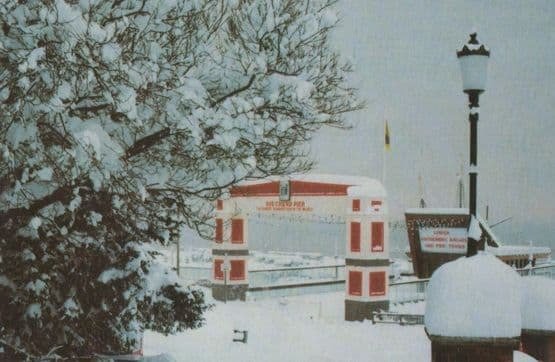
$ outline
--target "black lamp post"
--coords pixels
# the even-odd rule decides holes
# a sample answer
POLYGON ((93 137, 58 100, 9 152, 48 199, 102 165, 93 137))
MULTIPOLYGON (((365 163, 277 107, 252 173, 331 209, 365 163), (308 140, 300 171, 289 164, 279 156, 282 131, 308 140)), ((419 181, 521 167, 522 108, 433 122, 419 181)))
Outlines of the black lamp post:
MULTIPOLYGON (((470 191, 469 209, 471 218, 476 217, 477 179, 477 125, 479 117, 479 95, 484 91, 487 78, 487 65, 490 53, 488 49, 477 40, 477 33, 471 33, 469 41, 456 53, 460 63, 463 83, 463 91, 468 94, 469 101, 470 145, 470 167, 469 171, 470 191)), ((471 256, 477 253, 479 241, 469 237, 468 241, 467 256, 471 256)))

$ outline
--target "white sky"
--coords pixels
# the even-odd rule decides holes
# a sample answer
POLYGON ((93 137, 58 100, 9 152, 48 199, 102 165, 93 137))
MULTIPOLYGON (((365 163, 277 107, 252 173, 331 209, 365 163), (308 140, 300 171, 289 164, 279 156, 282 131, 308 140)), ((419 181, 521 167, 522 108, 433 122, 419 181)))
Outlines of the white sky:
POLYGON ((456 207, 457 173, 464 164, 466 184, 469 147, 467 99, 463 92, 456 52, 468 38, 468 34, 474 29, 478 31, 478 39, 491 49, 487 90, 480 98, 480 116, 478 135, 478 211, 485 215, 485 205, 490 204, 490 220, 494 222, 513 215, 513 223, 540 224, 552 235, 555 231, 551 221, 555 219, 555 142, 555 2, 545 1, 400 1, 341 0, 339 5, 343 21, 335 35, 334 43, 340 52, 355 63, 353 82, 368 103, 366 110, 347 116, 355 128, 347 131, 325 129, 311 143, 313 155, 318 161, 317 172, 354 174, 382 178, 383 120, 389 121, 392 147, 388 153, 386 186, 390 197, 390 208, 394 219, 400 219, 405 208, 418 206, 418 174, 422 173, 426 200, 431 207, 456 207))

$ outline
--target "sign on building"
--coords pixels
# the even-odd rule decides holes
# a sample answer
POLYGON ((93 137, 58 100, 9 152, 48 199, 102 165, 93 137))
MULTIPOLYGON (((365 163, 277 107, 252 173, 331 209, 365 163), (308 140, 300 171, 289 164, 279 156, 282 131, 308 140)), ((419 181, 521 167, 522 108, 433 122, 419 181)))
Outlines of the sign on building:
POLYGON ((286 179, 281 179, 279 185, 279 200, 282 201, 289 201, 290 199, 290 180, 286 179))

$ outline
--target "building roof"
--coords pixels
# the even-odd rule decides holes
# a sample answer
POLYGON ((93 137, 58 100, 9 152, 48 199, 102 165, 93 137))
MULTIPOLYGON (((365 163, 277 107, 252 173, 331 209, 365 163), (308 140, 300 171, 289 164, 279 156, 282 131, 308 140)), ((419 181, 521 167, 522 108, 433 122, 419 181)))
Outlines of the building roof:
POLYGON ((546 254, 547 255, 551 254, 551 249, 547 247, 522 246, 506 245, 501 245, 498 247, 494 247, 486 246, 486 250, 497 256, 527 256, 531 254, 536 255, 546 254))
POLYGON ((343 175, 331 174, 291 174, 293 175, 277 176, 270 176, 260 179, 256 179, 243 181, 237 184, 240 186, 253 185, 271 182, 279 181, 283 179, 287 179, 293 181, 299 181, 319 183, 337 184, 355 186, 365 186, 372 185, 376 186, 381 184, 378 180, 362 176, 343 175))
POLYGON ((407 214, 412 214, 433 215, 468 215, 470 211, 466 208, 409 208, 404 212, 407 214))
POLYGON ((267 196, 279 193, 279 182, 282 180, 287 180, 291 182, 291 194, 312 195, 347 195, 357 197, 378 197, 382 198, 386 197, 386 191, 380 181, 366 177, 345 175, 321 174, 294 174, 283 176, 271 176, 261 179, 243 181, 232 187, 231 192, 233 196, 267 196))

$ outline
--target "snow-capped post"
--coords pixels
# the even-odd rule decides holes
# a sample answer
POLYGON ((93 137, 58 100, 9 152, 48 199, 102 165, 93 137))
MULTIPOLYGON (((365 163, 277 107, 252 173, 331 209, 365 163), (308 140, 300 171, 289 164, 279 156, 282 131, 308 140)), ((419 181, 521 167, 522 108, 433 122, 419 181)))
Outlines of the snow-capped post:
POLYGON ((553 302, 555 299, 555 280, 542 276, 530 276, 528 277, 523 277, 521 283, 522 290, 521 305, 522 331, 521 335, 522 351, 535 358, 540 361, 555 361, 555 313, 553 313, 553 302))
MULTIPOLYGON (((463 87, 464 93, 468 94, 469 101, 470 145, 470 160, 469 177, 470 185, 469 209, 471 218, 476 216, 477 182, 477 125, 479 117, 479 95, 484 92, 487 78, 487 65, 490 54, 489 50, 477 40, 477 32, 470 33, 470 40, 457 53, 461 68, 463 87)), ((471 256, 476 254, 478 249, 479 240, 474 240, 469 236, 468 241, 467 256, 471 256)))
POLYGON ((521 278, 512 268, 491 254, 480 253, 471 257, 458 259, 444 264, 434 272, 429 282, 426 293, 425 328, 426 333, 431 342, 431 362, 456 361, 513 361, 513 351, 518 349, 522 325, 521 320, 521 278))

